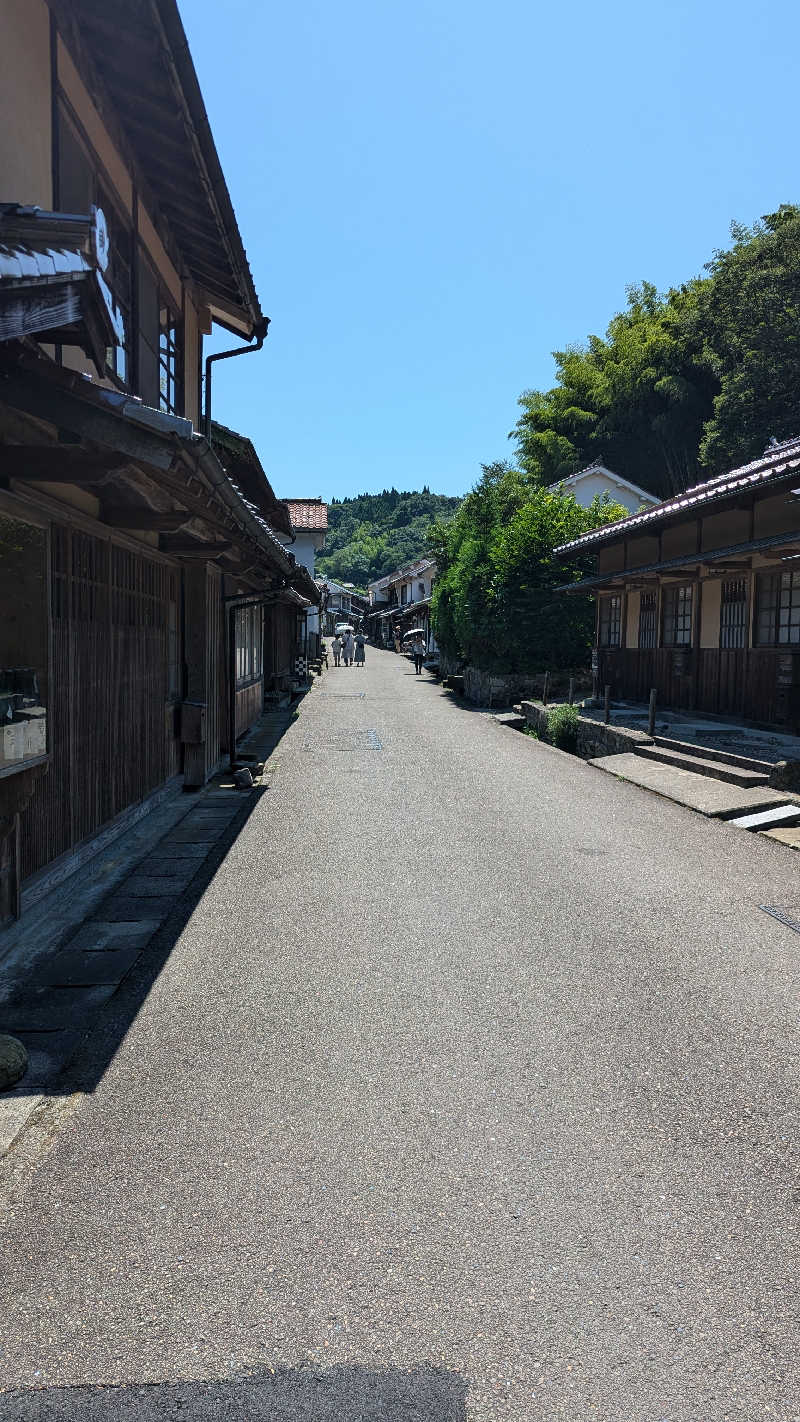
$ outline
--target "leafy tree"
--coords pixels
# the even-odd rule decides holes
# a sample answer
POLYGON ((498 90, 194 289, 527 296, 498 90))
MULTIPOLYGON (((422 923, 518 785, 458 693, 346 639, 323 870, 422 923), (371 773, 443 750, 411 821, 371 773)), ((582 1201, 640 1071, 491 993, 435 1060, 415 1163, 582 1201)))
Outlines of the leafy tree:
POLYGON ((710 280, 703 284, 698 322, 720 387, 701 444, 701 457, 711 472, 720 472, 762 452, 771 434, 781 439, 800 432, 800 207, 784 205, 749 228, 733 223, 731 250, 717 252, 709 266, 710 280))
POLYGON ((605 338, 590 337, 586 346, 555 353, 559 383, 549 392, 526 391, 518 400, 523 412, 514 430, 521 467, 543 484, 554 484, 597 458, 649 491, 667 497, 700 477, 698 451, 703 428, 712 411, 716 380, 697 320, 697 308, 702 282, 694 282, 661 298, 650 282, 628 288, 628 308, 611 320, 605 338))
POLYGON ((436 637, 445 652, 484 669, 529 674, 541 669, 574 666, 585 661, 591 642, 594 610, 588 597, 567 597, 553 591, 557 585, 580 579, 585 570, 578 563, 559 559, 553 549, 591 529, 627 515, 628 510, 604 497, 595 499, 589 509, 580 507, 571 493, 544 488, 523 471, 501 463, 483 467, 483 475, 448 526, 436 525, 428 542, 437 559, 438 573, 433 599, 433 614, 436 637))
POLYGON ((363 586, 402 565, 425 555, 427 548, 426 536, 432 520, 450 518, 462 502, 459 498, 431 494, 429 490, 399 492, 393 488, 378 494, 363 494, 351 499, 331 500, 328 513, 329 527, 324 553, 315 560, 318 571, 337 580, 363 586))

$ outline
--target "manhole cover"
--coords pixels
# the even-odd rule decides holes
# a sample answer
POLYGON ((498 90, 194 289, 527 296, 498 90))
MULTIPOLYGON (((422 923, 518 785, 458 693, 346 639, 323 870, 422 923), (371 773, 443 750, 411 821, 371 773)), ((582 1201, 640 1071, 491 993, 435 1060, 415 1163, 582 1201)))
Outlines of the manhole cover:
POLYGON ((374 729, 322 733, 303 742, 303 751, 359 751, 363 750, 378 751, 382 750, 382 742, 374 729))
POLYGON ((763 911, 776 919, 787 927, 800 934, 800 904, 783 907, 763 905, 759 906, 763 911))

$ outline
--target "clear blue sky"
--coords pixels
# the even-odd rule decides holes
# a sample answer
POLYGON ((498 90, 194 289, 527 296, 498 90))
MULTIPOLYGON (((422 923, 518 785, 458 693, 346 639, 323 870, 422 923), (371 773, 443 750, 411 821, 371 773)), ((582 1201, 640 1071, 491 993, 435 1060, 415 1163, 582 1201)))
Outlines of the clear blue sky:
POLYGON ((730 0, 539 4, 526 0, 338 0, 308 0, 301 6, 240 0, 180 0, 184 22, 262 306, 273 322, 265 352, 214 369, 215 414, 253 437, 278 495, 333 497, 392 486, 461 494, 476 480, 480 463, 508 456, 521 391, 554 383, 553 351, 602 331, 625 302, 625 285, 647 278, 663 289, 699 273, 715 247, 727 245, 730 219, 747 221, 800 197, 796 65, 800 24, 795 4, 730 0))

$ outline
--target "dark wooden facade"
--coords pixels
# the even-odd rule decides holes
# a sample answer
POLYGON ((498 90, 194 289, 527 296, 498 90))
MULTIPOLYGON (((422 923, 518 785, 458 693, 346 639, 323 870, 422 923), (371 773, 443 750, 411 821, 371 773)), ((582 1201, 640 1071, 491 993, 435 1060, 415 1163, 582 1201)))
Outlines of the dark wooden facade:
POLYGON ((660 505, 588 535, 557 551, 563 555, 596 553, 597 573, 561 590, 577 594, 593 592, 598 599, 593 664, 597 691, 610 686, 612 699, 645 702, 653 688, 661 706, 771 725, 800 735, 800 438, 769 446, 760 459, 660 505))
POLYGON ((652 688, 656 689, 659 706, 775 724, 794 730, 800 729, 800 705, 796 688, 800 688, 800 655, 783 653, 776 649, 734 649, 708 648, 677 650, 663 647, 652 649, 626 648, 599 648, 597 654, 599 687, 610 686, 612 699, 646 702, 652 688))

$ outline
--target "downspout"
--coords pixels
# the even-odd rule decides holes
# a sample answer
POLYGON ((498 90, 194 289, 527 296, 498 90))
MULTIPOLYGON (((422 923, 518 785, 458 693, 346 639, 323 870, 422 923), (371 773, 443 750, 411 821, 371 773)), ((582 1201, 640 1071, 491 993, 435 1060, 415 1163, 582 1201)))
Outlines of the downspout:
POLYGON ((210 441, 211 413, 211 400, 212 366, 213 362, 234 357, 253 352, 259 351, 262 347, 267 336, 270 319, 265 317, 254 327, 253 334, 256 343, 230 349, 207 356, 205 364, 204 432, 206 439, 210 441))

